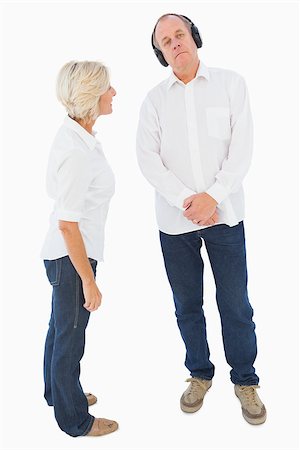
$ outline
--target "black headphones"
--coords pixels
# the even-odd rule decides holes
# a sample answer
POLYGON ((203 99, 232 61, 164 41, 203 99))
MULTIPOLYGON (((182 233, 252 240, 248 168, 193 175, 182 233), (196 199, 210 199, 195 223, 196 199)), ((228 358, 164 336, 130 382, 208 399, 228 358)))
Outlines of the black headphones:
MULTIPOLYGON (((177 16, 177 17, 186 19, 190 24, 191 26, 191 34, 195 43, 198 49, 202 47, 202 40, 198 29, 191 20, 187 17, 183 15, 175 14, 166 14, 166 16, 168 15, 172 15, 177 16)), ((156 24, 151 37, 151 42, 153 50, 159 61, 163 66, 167 67, 169 65, 168 64, 164 57, 162 52, 154 45, 154 36, 157 24, 156 24)))

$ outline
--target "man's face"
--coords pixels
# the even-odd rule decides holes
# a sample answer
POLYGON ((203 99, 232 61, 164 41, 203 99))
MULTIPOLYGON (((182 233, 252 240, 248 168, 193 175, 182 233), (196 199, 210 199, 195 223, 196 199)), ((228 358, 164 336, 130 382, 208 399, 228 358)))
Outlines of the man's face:
POLYGON ((193 61, 197 56, 197 47, 186 24, 177 16, 169 16, 162 19, 157 25, 155 33, 156 40, 159 45, 159 47, 162 52, 165 59, 172 68, 174 70, 181 71, 193 61))

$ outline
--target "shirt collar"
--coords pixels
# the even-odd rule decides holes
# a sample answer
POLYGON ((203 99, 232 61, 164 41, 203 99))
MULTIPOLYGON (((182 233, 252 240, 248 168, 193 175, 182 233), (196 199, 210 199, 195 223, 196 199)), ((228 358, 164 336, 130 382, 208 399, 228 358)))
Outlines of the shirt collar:
MULTIPOLYGON (((199 77, 203 77, 208 80, 209 80, 210 75, 209 74, 209 70, 207 66, 201 61, 198 68, 196 75, 194 79, 195 79, 199 77)), ((181 84, 185 84, 180 80, 178 79, 176 75, 172 72, 168 80, 167 86, 168 90, 175 82, 177 82, 181 84)))
POLYGON ((94 149, 97 143, 95 136, 97 132, 93 130, 92 133, 94 134, 92 135, 88 132, 77 122, 68 116, 64 118, 64 125, 69 128, 76 132, 79 135, 89 148, 90 150, 94 149))

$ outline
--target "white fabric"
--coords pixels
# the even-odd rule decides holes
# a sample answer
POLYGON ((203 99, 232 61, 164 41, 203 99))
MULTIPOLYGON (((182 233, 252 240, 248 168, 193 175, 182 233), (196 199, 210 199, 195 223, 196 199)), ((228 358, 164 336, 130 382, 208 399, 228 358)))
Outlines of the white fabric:
POLYGON ((51 260, 68 255, 62 233, 58 228, 59 220, 74 222, 78 222, 88 256, 99 261, 103 261, 104 229, 110 200, 114 192, 115 181, 113 173, 105 157, 100 143, 95 137, 95 132, 91 135, 73 119, 66 117, 53 142, 49 157, 47 173, 47 193, 54 201, 54 208, 50 218, 50 225, 41 253, 42 258, 51 260))
POLYGON ((253 128, 247 90, 244 79, 238 74, 232 71, 216 68, 209 68, 201 61, 195 78, 185 85, 172 73, 170 77, 159 84, 148 93, 141 107, 137 136, 137 156, 139 165, 144 175, 156 190, 156 213, 159 230, 169 234, 179 234, 205 228, 194 224, 183 216, 183 203, 186 197, 196 193, 206 192, 218 202, 217 211, 219 215, 219 222, 234 226, 244 218, 244 199, 242 181, 250 165, 253 143, 253 128))

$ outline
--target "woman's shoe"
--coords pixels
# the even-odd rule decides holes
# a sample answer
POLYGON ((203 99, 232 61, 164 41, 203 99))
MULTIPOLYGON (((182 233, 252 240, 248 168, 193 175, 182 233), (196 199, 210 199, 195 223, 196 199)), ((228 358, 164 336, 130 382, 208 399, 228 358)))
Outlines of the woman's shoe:
POLYGON ((113 432, 117 430, 118 428, 118 423, 112 420, 107 419, 103 418, 95 418, 91 429, 88 434, 85 435, 88 436, 100 436, 108 434, 113 432))
POLYGON ((90 393, 85 393, 86 399, 87 397, 88 405, 89 406, 90 406, 96 403, 97 401, 97 397, 94 395, 90 393))

